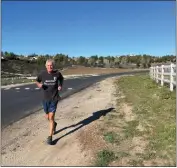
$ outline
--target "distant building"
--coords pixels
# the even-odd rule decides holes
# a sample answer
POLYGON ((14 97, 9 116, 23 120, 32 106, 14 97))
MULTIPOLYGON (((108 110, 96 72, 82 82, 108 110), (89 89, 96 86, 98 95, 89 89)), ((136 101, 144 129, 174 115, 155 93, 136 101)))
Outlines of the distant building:
POLYGON ((130 54, 127 56, 136 56, 134 54, 130 54))
POLYGON ((28 60, 32 61, 33 60, 37 60, 39 58, 36 56, 28 56, 28 58, 27 56, 28 60))

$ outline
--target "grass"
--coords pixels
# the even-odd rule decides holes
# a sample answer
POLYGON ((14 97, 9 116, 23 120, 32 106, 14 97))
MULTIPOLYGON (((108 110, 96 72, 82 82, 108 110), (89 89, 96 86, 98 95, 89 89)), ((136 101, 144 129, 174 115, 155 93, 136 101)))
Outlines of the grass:
POLYGON ((137 153, 136 155, 138 156, 144 160, 148 160, 152 159, 156 157, 156 154, 152 152, 148 152, 145 154, 137 153))
POLYGON ((19 75, 15 74, 13 74, 1 72, 1 78, 7 78, 20 77, 19 75))
POLYGON ((109 132, 104 135, 104 139, 108 142, 113 143, 115 140, 116 134, 113 132, 109 132))
POLYGON ((122 158, 130 156, 129 153, 121 151, 116 154, 117 158, 121 159, 122 158))
POLYGON ((9 79, 1 78, 1 85, 3 86, 12 84, 16 84, 27 83, 35 81, 34 80, 23 78, 25 79, 14 79, 16 78, 12 79, 9 79))
POLYGON ((108 166, 109 163, 115 159, 115 154, 111 151, 105 149, 101 151, 97 154, 97 158, 95 166, 97 167, 100 166, 98 167, 102 166, 103 167, 108 166))
POLYGON ((114 143, 119 144, 122 139, 120 136, 121 135, 116 134, 118 133, 112 132, 106 132, 104 135, 104 140, 110 143, 114 143))
POLYGON ((139 121, 138 120, 134 120, 132 121, 126 122, 126 126, 123 127, 124 131, 123 129, 124 135, 124 136, 127 140, 127 138, 134 137, 136 135, 137 136, 141 136, 142 132, 141 134, 141 131, 139 131, 135 128, 139 125, 139 121))
POLYGON ((141 166, 142 168, 143 164, 143 160, 139 159, 140 160, 130 160, 129 163, 131 166, 136 167, 141 166))
MULTIPOLYGON (((103 134, 104 139, 109 145, 109 152, 113 152, 115 155, 114 159, 110 159, 106 165, 111 164, 111 160, 117 161, 118 166, 154 166, 152 165, 161 166, 176 166, 176 95, 175 91, 171 92, 166 86, 162 87, 154 81, 150 79, 148 75, 136 75, 134 76, 128 76, 122 77, 115 82, 116 93, 113 94, 117 97, 117 112, 114 112, 114 118, 110 113, 105 117, 102 124, 103 124, 104 129, 100 130, 103 134), (132 107, 131 113, 134 117, 133 120, 127 121, 125 117, 126 117, 126 113, 121 113, 122 103, 126 103, 132 107), (124 162, 120 162, 118 161, 123 158, 129 158, 125 165, 119 165, 124 162), (141 148, 140 152, 136 151, 136 147, 141 148), (143 141, 138 142, 134 143, 139 139, 143 139, 143 141), (142 129, 138 129, 140 125, 142 129), (144 140, 144 146, 142 145, 144 140)), ((101 156, 98 158, 104 158, 101 156)), ((99 160, 100 162, 104 162, 99 160)))
MULTIPOLYGON (((176 159, 176 102, 176 96, 175 92, 170 92, 169 88, 163 87, 159 87, 159 85, 154 82, 147 76, 141 75, 137 75, 139 76, 123 77, 117 83, 126 97, 126 101, 131 103, 133 106, 133 113, 137 115, 137 120, 146 128, 146 132, 144 132, 149 142, 146 151, 148 151, 147 158, 152 159, 149 155, 149 151, 155 151, 156 155, 153 154, 153 158, 157 157, 161 157, 161 152, 165 152, 170 155, 174 162, 176 159)), ((132 122, 126 130, 129 134, 133 134, 135 131, 133 127, 138 124, 131 125, 133 124, 132 122), (128 131, 129 129, 132 131, 128 131)), ((136 136, 140 136, 138 133, 136 132, 136 136)))
MULTIPOLYGON (((91 67, 93 68, 87 67, 79 66, 77 67, 71 67, 61 72, 64 75, 70 75, 87 74, 106 74, 115 73, 126 72, 135 71, 132 69, 128 69, 112 68, 95 68, 91 67)), ((18 75, 12 74, 8 74, 3 72, 2 74, 1 74, 3 78, 1 80, 1 85, 18 84, 32 82, 32 80, 28 79, 5 79, 5 77, 13 78, 18 77, 18 75)), ((22 73, 26 71, 24 70, 23 72, 23 68, 21 71, 18 71, 22 73)), ((7 71, 8 73, 8 69, 4 69, 7 71)))

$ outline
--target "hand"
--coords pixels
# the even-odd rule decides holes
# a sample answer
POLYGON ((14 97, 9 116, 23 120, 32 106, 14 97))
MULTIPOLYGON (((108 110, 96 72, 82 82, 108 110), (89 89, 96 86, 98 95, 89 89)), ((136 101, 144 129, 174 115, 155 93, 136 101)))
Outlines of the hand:
POLYGON ((58 90, 61 91, 62 89, 62 87, 60 86, 58 86, 58 90))
POLYGON ((43 86, 43 84, 39 83, 38 86, 40 88, 44 87, 43 86))

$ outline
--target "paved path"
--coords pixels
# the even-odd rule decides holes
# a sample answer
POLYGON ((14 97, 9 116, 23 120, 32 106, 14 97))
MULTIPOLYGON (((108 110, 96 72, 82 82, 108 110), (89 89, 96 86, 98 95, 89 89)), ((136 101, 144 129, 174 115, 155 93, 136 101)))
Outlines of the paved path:
MULTIPOLYGON (((19 86, 8 88, 2 88, 1 91, 1 109, 2 113, 1 114, 2 128, 3 128, 16 121, 24 117, 41 109, 42 109, 41 102, 41 90, 37 88, 35 84, 28 84, 30 85, 19 86)), ((64 85, 63 90, 61 93, 62 97, 65 98, 70 95, 83 89, 94 83, 104 79, 108 77, 119 75, 132 74, 130 73, 124 73, 113 74, 97 76, 74 78, 76 79, 67 79, 64 81, 64 85)))

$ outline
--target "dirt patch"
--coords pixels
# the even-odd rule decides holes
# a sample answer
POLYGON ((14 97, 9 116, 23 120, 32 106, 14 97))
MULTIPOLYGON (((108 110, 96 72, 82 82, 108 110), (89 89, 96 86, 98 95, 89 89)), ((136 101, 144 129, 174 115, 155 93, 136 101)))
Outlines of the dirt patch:
POLYGON ((81 132, 79 133, 78 137, 82 145, 81 148, 82 151, 87 151, 87 157, 91 158, 90 159, 90 163, 86 166, 92 166, 94 164, 95 158, 96 153, 102 149, 107 147, 107 145, 103 139, 102 135, 100 135, 99 131, 98 124, 95 123, 95 124, 90 125, 81 132))
POLYGON ((99 131, 98 133, 99 127, 98 129, 98 124, 94 123, 96 124, 93 124, 87 127, 84 131, 80 133, 79 138, 83 146, 83 149, 86 150, 90 150, 92 152, 97 151, 105 147, 106 145, 105 141, 103 139, 102 135, 100 135, 99 131))
POLYGON ((133 137, 132 142, 132 143, 134 147, 130 152, 131 154, 135 156, 138 152, 139 155, 139 153, 143 153, 144 152, 147 145, 148 144, 146 140, 142 137, 133 137))
MULTIPOLYGON (((122 72, 135 71, 132 69, 128 69, 112 68, 101 68, 85 67, 80 66, 78 67, 72 67, 67 69, 63 71, 62 70, 62 74, 66 75, 77 74, 102 74, 117 73, 122 72)), ((137 70, 136 68, 135 70, 137 70)))
POLYGON ((137 127, 138 130, 140 131, 144 131, 145 129, 140 123, 137 127))
POLYGON ((127 157, 123 157, 125 158, 121 158, 121 159, 117 161, 113 161, 109 166, 113 167, 117 167, 123 165, 124 167, 127 166, 127 167, 130 166, 129 162, 129 158, 127 157))
POLYGON ((135 117, 132 112, 132 106, 129 105, 125 103, 122 104, 122 109, 121 110, 123 113, 126 121, 130 121, 134 120, 135 117))
POLYGON ((158 158, 156 159, 149 160, 147 161, 143 161, 144 166, 147 167, 145 166, 151 167, 152 165, 152 167, 156 166, 160 167, 164 167, 164 165, 168 166, 169 165, 168 161, 167 161, 163 159, 158 158))
POLYGON ((57 112, 56 113, 56 122, 58 122, 57 134, 53 136, 53 140, 55 144, 51 146, 45 144, 46 136, 47 138, 49 132, 48 127, 49 123, 45 120, 43 111, 31 115, 5 128, 2 132, 2 165, 5 166, 89 166, 94 157, 92 150, 98 150, 104 146, 105 146, 104 142, 101 137, 99 137, 97 132, 99 123, 104 117, 107 113, 111 112, 113 105, 111 95, 113 88, 112 84, 114 79, 110 78, 94 85, 80 92, 75 94, 68 98, 63 100, 59 103, 57 112))

